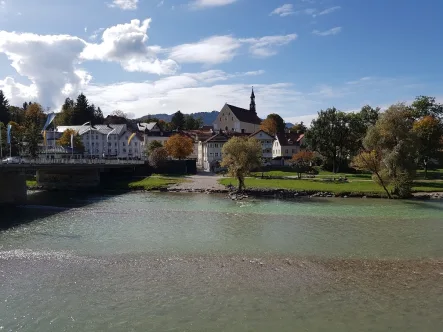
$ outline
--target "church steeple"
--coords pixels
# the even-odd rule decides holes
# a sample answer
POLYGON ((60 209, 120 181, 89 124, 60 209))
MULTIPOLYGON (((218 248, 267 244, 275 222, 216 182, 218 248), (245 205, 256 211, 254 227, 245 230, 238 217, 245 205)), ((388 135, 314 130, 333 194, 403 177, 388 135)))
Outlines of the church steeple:
POLYGON ((256 109, 255 96, 254 91, 252 86, 252 91, 250 99, 251 99, 250 106, 250 111, 252 111, 256 113, 256 109))

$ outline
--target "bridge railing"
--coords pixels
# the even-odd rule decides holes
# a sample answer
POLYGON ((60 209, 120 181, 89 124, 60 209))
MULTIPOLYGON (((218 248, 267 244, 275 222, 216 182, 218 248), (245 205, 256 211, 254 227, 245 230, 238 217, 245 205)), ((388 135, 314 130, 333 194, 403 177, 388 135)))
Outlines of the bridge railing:
POLYGON ((11 162, 4 162, 0 160, 0 166, 5 165, 23 164, 32 165, 77 165, 81 164, 100 165, 133 165, 144 164, 145 162, 144 160, 140 160, 106 159, 55 159, 38 158, 34 159, 23 159, 19 161, 11 162))

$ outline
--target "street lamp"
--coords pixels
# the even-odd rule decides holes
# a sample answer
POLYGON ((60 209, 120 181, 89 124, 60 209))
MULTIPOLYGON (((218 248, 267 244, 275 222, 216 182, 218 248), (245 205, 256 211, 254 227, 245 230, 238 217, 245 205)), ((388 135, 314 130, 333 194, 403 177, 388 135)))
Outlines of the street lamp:
POLYGON ((89 129, 89 145, 90 159, 92 159, 92 146, 91 148, 92 140, 92 125, 90 121, 89 121, 85 123, 81 126, 85 126, 89 124, 90 128, 89 129))

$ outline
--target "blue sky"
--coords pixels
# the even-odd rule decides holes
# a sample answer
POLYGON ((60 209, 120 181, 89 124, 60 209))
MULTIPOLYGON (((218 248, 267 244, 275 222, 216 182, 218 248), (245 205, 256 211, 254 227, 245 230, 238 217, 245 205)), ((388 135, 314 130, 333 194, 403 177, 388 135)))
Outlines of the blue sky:
POLYGON ((188 113, 221 109, 225 102, 244 107, 248 106, 251 86, 255 86, 258 114, 263 117, 275 111, 289 121, 308 121, 321 109, 333 106, 346 111, 355 110, 366 104, 383 107, 399 101, 407 102, 422 94, 434 96, 443 102, 443 22, 440 17, 443 12, 443 1, 357 0, 163 0, 0 0, 0 86, 14 105, 27 100, 35 100, 57 111, 66 96, 75 96, 81 91, 107 113, 119 109, 137 116, 158 113, 172 113, 178 110, 188 113))

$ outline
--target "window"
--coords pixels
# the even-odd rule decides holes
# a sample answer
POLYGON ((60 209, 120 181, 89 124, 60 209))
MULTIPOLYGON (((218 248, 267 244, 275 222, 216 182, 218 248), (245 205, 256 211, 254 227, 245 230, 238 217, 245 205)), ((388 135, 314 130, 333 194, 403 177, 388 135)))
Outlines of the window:
POLYGON ((292 149, 292 153, 295 153, 295 149, 292 149))
POLYGON ((108 146, 109 148, 112 144, 113 143, 108 142, 108 146))
POLYGON ((245 129, 241 129, 241 132, 244 133, 245 133, 245 129))
POLYGON ((97 141, 99 138, 97 134, 96 137, 97 141))
POLYGON ((286 149, 285 151, 286 155, 288 153, 288 149, 286 149))
POLYGON ((234 121, 234 118, 232 116, 232 121, 234 121))
POLYGON ((125 146, 125 142, 122 142, 122 146, 125 146))
POLYGON ((123 152, 126 152, 126 150, 127 149, 123 148, 123 152))
POLYGON ((117 147, 117 142, 115 142, 115 147, 117 147))
POLYGON ((218 157, 219 153, 215 153, 215 157, 218 157))
POLYGON ((218 144, 214 144, 214 147, 217 148, 218 148, 218 144))

